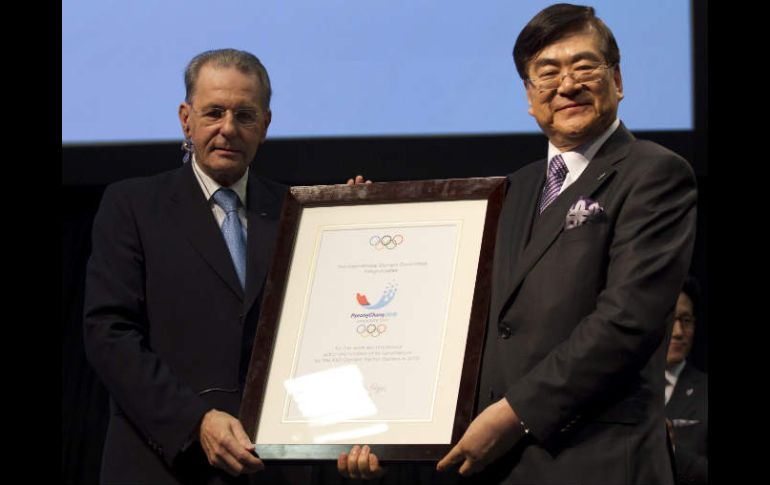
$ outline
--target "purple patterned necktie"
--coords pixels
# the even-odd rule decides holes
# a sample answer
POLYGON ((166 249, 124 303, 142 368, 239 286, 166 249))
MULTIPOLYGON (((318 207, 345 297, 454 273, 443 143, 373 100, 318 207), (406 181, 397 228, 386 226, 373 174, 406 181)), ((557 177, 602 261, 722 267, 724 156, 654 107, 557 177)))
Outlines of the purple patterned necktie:
POLYGON ((539 213, 542 213, 545 209, 558 195, 561 187, 565 179, 568 170, 560 154, 552 158, 548 168, 548 174, 541 198, 539 213))

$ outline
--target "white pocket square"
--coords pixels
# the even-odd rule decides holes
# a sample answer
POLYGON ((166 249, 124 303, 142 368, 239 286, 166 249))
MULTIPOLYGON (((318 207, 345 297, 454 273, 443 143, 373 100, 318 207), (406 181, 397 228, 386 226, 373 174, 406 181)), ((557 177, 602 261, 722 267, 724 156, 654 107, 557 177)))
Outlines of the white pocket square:
POLYGON ((676 427, 680 427, 691 426, 700 423, 700 421, 695 419, 674 419, 672 420, 672 424, 676 429, 676 427))

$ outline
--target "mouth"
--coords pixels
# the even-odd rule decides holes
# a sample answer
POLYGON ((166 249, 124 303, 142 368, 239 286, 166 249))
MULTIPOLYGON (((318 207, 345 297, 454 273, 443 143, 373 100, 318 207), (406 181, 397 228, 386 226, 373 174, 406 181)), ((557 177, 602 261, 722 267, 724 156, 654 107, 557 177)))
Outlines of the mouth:
POLYGON ((585 107, 585 106, 589 106, 589 103, 570 103, 556 109, 556 112, 567 110, 568 110, 585 107))
POLYGON ((235 149, 231 147, 214 147, 212 151, 216 153, 222 154, 225 155, 230 155, 239 154, 240 150, 235 149))

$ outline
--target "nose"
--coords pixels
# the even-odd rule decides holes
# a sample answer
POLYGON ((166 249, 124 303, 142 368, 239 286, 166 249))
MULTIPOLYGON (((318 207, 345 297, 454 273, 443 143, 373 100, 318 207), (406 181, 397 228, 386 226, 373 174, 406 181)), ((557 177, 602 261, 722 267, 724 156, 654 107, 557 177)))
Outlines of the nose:
POLYGON ((223 116, 222 121, 220 125, 220 131, 223 135, 228 137, 234 135, 237 131, 235 116, 231 110, 227 110, 223 116))
POLYGON ((672 338, 677 337, 675 338, 680 338, 683 336, 683 332, 681 324, 678 319, 673 322, 675 323, 674 324, 672 330, 672 338))
POLYGON ((558 93, 562 95, 568 95, 575 92, 580 90, 584 86, 580 83, 577 83, 569 71, 561 76, 561 81, 557 90, 558 93))

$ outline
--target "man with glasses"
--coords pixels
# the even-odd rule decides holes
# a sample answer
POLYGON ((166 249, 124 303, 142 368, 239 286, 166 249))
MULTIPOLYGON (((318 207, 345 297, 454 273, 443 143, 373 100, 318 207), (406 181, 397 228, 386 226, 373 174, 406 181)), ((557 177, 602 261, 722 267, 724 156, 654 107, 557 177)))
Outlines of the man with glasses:
POLYGON ((708 377, 686 360, 692 348, 696 321, 696 309, 699 295, 697 281, 692 277, 687 277, 677 300, 675 318, 667 355, 665 399, 667 420, 671 430, 677 475, 681 484, 706 484, 708 480, 707 440, 708 430, 708 377))
MULTIPOLYGON (((656 144, 635 139, 618 118, 618 106, 623 97, 620 55, 614 36, 590 7, 556 4, 541 11, 522 29, 512 53, 529 103, 529 111, 548 138, 548 156, 511 174, 498 228, 490 311, 479 387, 478 414, 454 448, 436 465, 441 471, 458 464, 460 475, 475 475, 476 483, 535 484, 669 484, 674 480, 666 443, 664 400, 665 337, 673 319, 675 297, 688 270, 694 239, 696 192, 693 170, 683 158, 656 144)), ((337 462, 341 474, 356 477, 379 476, 375 450, 354 448, 337 462)))
POLYGON ((293 483, 307 478, 283 476, 289 472, 276 467, 264 468, 237 417, 267 272, 286 187, 258 176, 248 169, 265 137, 271 119, 269 78, 259 59, 247 52, 225 49, 205 52, 192 59, 185 72, 186 98, 179 108, 186 162, 178 169, 150 177, 119 182, 107 188, 93 226, 93 248, 87 271, 84 329, 87 356, 109 392, 111 415, 104 448, 101 481, 105 483, 249 483, 257 478, 265 483, 293 483))

